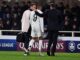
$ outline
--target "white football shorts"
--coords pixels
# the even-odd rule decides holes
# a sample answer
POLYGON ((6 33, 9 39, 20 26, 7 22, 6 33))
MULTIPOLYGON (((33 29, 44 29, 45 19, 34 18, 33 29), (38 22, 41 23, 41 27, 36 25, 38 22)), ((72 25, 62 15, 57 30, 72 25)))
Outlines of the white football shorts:
POLYGON ((33 25, 31 31, 31 36, 34 37, 41 37, 41 29, 39 25, 33 25))

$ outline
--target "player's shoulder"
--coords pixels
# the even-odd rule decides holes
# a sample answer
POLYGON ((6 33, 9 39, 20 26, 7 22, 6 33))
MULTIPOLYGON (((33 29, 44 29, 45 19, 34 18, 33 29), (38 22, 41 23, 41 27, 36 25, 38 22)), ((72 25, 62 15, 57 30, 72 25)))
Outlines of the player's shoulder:
POLYGON ((30 13, 30 10, 25 10, 24 13, 30 13))

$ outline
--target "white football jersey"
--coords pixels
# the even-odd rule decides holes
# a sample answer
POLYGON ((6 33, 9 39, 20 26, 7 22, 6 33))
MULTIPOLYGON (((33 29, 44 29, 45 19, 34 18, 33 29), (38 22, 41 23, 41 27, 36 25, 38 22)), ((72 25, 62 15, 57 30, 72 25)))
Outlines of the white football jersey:
POLYGON ((30 10, 26 10, 23 14, 21 21, 22 25, 21 28, 22 28, 22 32, 28 32, 28 30, 30 26, 30 21, 29 16, 30 18, 30 13, 31 11, 30 10))
MULTIPOLYGON (((42 32, 44 32, 44 26, 43 17, 40 17, 35 14, 35 11, 32 11, 30 14, 30 23, 33 29, 34 27, 37 28, 37 27, 41 29, 42 32)), ((37 12, 42 13, 42 11, 38 10, 37 11, 37 12)))
MULTIPOLYGON (((33 37, 37 37, 35 36, 40 37, 42 32, 44 32, 44 25, 43 18, 36 15, 35 12, 36 11, 32 11, 30 15, 30 22, 32 31, 31 29, 31 36, 33 37)), ((40 10, 36 10, 40 13, 42 12, 40 10)))

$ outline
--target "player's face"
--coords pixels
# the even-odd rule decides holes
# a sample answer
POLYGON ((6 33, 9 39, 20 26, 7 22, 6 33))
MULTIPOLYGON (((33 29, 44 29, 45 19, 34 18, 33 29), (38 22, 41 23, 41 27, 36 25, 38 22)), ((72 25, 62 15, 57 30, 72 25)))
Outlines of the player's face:
POLYGON ((31 6, 32 11, 33 10, 36 10, 37 6, 35 5, 31 6))
POLYGON ((38 6, 37 9, 42 10, 42 7, 40 6, 38 6))

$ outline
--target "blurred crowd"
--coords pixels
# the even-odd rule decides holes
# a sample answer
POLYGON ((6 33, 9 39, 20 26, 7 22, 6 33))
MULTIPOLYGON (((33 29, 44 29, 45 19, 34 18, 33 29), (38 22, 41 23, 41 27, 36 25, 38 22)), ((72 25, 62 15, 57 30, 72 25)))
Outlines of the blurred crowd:
POLYGON ((16 2, 12 4, 11 4, 7 2, 3 1, 0 7, 0 29, 1 29, 5 30, 3 29, 8 30, 20 30, 21 28, 21 20, 23 12, 29 8, 29 4, 32 2, 27 2, 27 4, 24 2, 19 2, 21 3, 16 2))
MULTIPOLYGON (((29 0, 26 4, 26 2, 19 2, 11 3, 13 4, 3 1, 0 6, 0 30, 5 30, 3 29, 8 30, 20 30, 21 28, 21 20, 23 12, 28 9, 31 3, 29 0)), ((61 11, 61 12, 64 16, 64 20, 63 18, 64 24, 64 28, 63 26, 62 31, 79 31, 80 29, 80 11, 79 13, 80 9, 80 5, 79 7, 76 3, 73 7, 69 7, 69 5, 64 6, 64 5, 61 1, 60 3, 55 5, 56 8, 61 11)), ((49 3, 47 3, 42 6, 42 11, 45 12, 49 9, 50 9, 49 4, 49 3)), ((45 27, 47 24, 46 17, 45 19, 44 17, 44 21, 45 27)), ((53 2, 49 2, 51 3, 53 2)))

